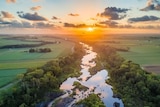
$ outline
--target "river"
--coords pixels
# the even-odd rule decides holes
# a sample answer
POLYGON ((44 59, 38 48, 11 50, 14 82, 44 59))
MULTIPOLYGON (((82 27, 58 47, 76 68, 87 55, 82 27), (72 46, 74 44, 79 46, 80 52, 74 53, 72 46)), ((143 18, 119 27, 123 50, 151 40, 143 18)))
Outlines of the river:
POLYGON ((80 72, 83 73, 77 78, 75 77, 71 78, 71 77, 69 78, 61 84, 60 89, 65 91, 67 93, 64 95, 60 97, 63 98, 68 96, 73 93, 72 89, 74 88, 73 83, 76 81, 80 83, 82 85, 88 87, 88 90, 84 91, 76 90, 76 95, 72 96, 75 98, 68 106, 68 107, 72 107, 72 105, 76 103, 78 101, 85 98, 90 94, 93 93, 98 94, 105 105, 107 107, 115 107, 113 106, 115 102, 119 104, 120 106, 118 107, 124 107, 122 100, 117 98, 113 98, 113 95, 112 86, 110 85, 105 82, 109 77, 108 75, 108 71, 104 69, 99 71, 94 75, 90 75, 89 68, 96 66, 96 64, 94 60, 96 58, 97 54, 95 51, 94 53, 92 47, 88 46, 87 44, 81 43, 79 44, 83 45, 85 50, 87 54, 83 56, 82 60, 81 67, 82 68, 80 72))

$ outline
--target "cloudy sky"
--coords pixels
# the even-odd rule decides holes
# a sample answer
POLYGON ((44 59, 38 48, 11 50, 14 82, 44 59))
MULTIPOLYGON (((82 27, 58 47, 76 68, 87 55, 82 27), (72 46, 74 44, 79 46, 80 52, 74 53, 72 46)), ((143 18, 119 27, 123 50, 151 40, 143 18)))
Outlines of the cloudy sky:
POLYGON ((92 28, 96 31, 110 32, 111 33, 116 31, 122 33, 130 33, 134 32, 141 33, 160 33, 160 0, 0 0, 0 33, 54 33, 58 33, 76 32, 85 32, 88 28, 92 28))

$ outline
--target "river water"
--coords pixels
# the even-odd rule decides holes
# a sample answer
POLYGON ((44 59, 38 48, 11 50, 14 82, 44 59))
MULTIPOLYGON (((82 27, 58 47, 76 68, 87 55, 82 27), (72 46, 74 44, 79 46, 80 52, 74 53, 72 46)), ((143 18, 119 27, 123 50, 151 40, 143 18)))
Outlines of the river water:
POLYGON ((62 97, 66 96, 65 97, 69 96, 72 92, 73 87, 74 89, 73 83, 76 81, 80 83, 82 83, 80 84, 89 88, 87 89, 89 90, 85 91, 76 90, 76 95, 72 96, 75 98, 68 106, 68 107, 72 107, 73 104, 82 99, 86 98, 89 94, 94 93, 99 95, 101 99, 104 103, 106 107, 113 107, 114 103, 116 102, 120 104, 120 107, 124 107, 124 106, 121 100, 117 98, 113 98, 112 96, 113 96, 112 86, 107 84, 105 81, 109 78, 108 73, 108 71, 104 69, 104 70, 99 71, 94 75, 90 75, 89 68, 96 66, 96 62, 95 64, 94 59, 96 58, 97 54, 95 51, 94 53, 92 47, 88 46, 87 44, 81 43, 79 43, 83 45, 87 54, 82 58, 81 68, 82 68, 80 72, 82 73, 80 77, 76 78, 77 77, 71 78, 69 78, 61 84, 60 89, 65 91, 67 93, 62 97))

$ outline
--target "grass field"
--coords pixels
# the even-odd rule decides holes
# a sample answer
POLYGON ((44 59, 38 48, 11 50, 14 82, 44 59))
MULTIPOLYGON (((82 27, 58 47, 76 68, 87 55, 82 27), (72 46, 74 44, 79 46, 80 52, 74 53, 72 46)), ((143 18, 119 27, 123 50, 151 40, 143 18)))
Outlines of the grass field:
MULTIPOLYGON (((20 40, 16 39, 18 40, 14 39, 10 39, 10 38, 14 37, 12 36, 0 35, 0 46, 8 45, 17 44, 32 44, 30 43, 35 44, 40 43, 38 42, 33 41, 33 39, 29 41, 23 41, 19 39, 20 40), (7 39, 8 37, 9 39, 7 39)), ((29 40, 28 38, 27 40, 29 40)))
POLYGON ((60 57, 62 57, 72 52, 72 48, 74 47, 74 43, 70 41, 66 40, 62 38, 51 37, 45 36, 35 36, 38 38, 34 39, 24 37, 23 39, 23 36, 17 39, 18 38, 13 38, 13 36, 0 35, 0 46, 10 45, 21 44, 36 44, 41 43, 36 41, 44 41, 51 42, 58 41, 59 43, 52 44, 48 44, 41 46, 32 48, 49 48, 53 51, 52 52, 46 53, 32 53, 26 52, 31 48, 24 48, 0 49, 0 87, 1 87, 9 83, 14 80, 17 74, 23 73, 25 72, 27 68, 36 67, 40 66, 47 62, 47 61, 56 59, 60 57), (5 39, 8 38, 10 39, 5 39))
POLYGON ((155 72, 156 74, 160 74, 160 69, 154 69, 156 68, 160 68, 157 66, 160 66, 160 35, 156 35, 148 34, 146 35, 115 35, 108 37, 106 37, 105 41, 101 42, 104 44, 110 45, 119 48, 129 48, 129 51, 127 52, 119 52, 119 54, 125 58, 125 59, 130 60, 141 65, 143 67, 148 69, 145 69, 151 72, 155 72))
POLYGON ((17 75, 25 72, 27 70, 25 69, 1 69, 0 72, 0 85, 1 87, 9 83, 13 82, 14 79, 16 79, 17 75))

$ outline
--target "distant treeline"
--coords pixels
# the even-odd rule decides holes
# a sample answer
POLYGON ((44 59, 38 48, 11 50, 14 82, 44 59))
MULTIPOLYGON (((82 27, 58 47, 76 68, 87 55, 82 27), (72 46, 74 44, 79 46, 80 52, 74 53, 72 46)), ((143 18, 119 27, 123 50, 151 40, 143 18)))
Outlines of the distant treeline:
POLYGON ((116 53, 116 49, 112 47, 108 46, 103 46, 95 45, 94 47, 96 52, 99 54, 99 60, 108 71, 109 69, 109 75, 110 77, 107 83, 110 83, 113 87, 114 92, 118 98, 122 98, 123 104, 124 102, 124 107, 159 107, 160 105, 160 79, 157 75, 151 74, 143 70, 140 66, 141 65, 136 64, 131 61, 128 61, 123 58, 116 53))
POLYGON ((29 49, 28 53, 29 52, 30 53, 47 53, 53 51, 49 48, 38 48, 34 49, 33 48, 29 49))
POLYGON ((46 107, 48 103, 49 102, 62 94, 62 93, 59 89, 60 86, 63 81, 69 77, 75 76, 79 76, 80 74, 80 67, 81 59, 85 53, 81 45, 80 44, 76 44, 74 49, 75 49, 74 53, 65 57, 61 58, 60 59, 48 62, 44 65, 40 67, 35 68, 31 68, 27 70, 27 72, 21 75, 19 75, 19 79, 20 81, 14 86, 12 88, 1 93, 0 102, 0 107, 43 107, 41 106, 46 107))
POLYGON ((51 42, 43 41, 42 43, 36 44, 21 44, 9 45, 1 46, 0 49, 7 49, 20 48, 26 48, 37 47, 49 44, 52 44, 61 43, 56 41, 57 42, 51 42))
POLYGON ((38 37, 34 36, 30 36, 24 35, 26 36, 20 36, 10 37, 4 38, 2 39, 11 40, 16 40, 25 41, 29 41, 30 42, 30 40, 27 39, 34 39, 31 41, 31 42, 40 42, 36 40, 37 41, 33 41, 35 39, 38 39, 38 37))
POLYGON ((106 42, 106 40, 102 42, 107 43, 111 43, 116 44, 120 44, 120 42, 116 41, 111 41, 107 40, 106 42))
POLYGON ((118 51, 125 52, 129 52, 130 48, 128 47, 116 47, 115 50, 118 51))

